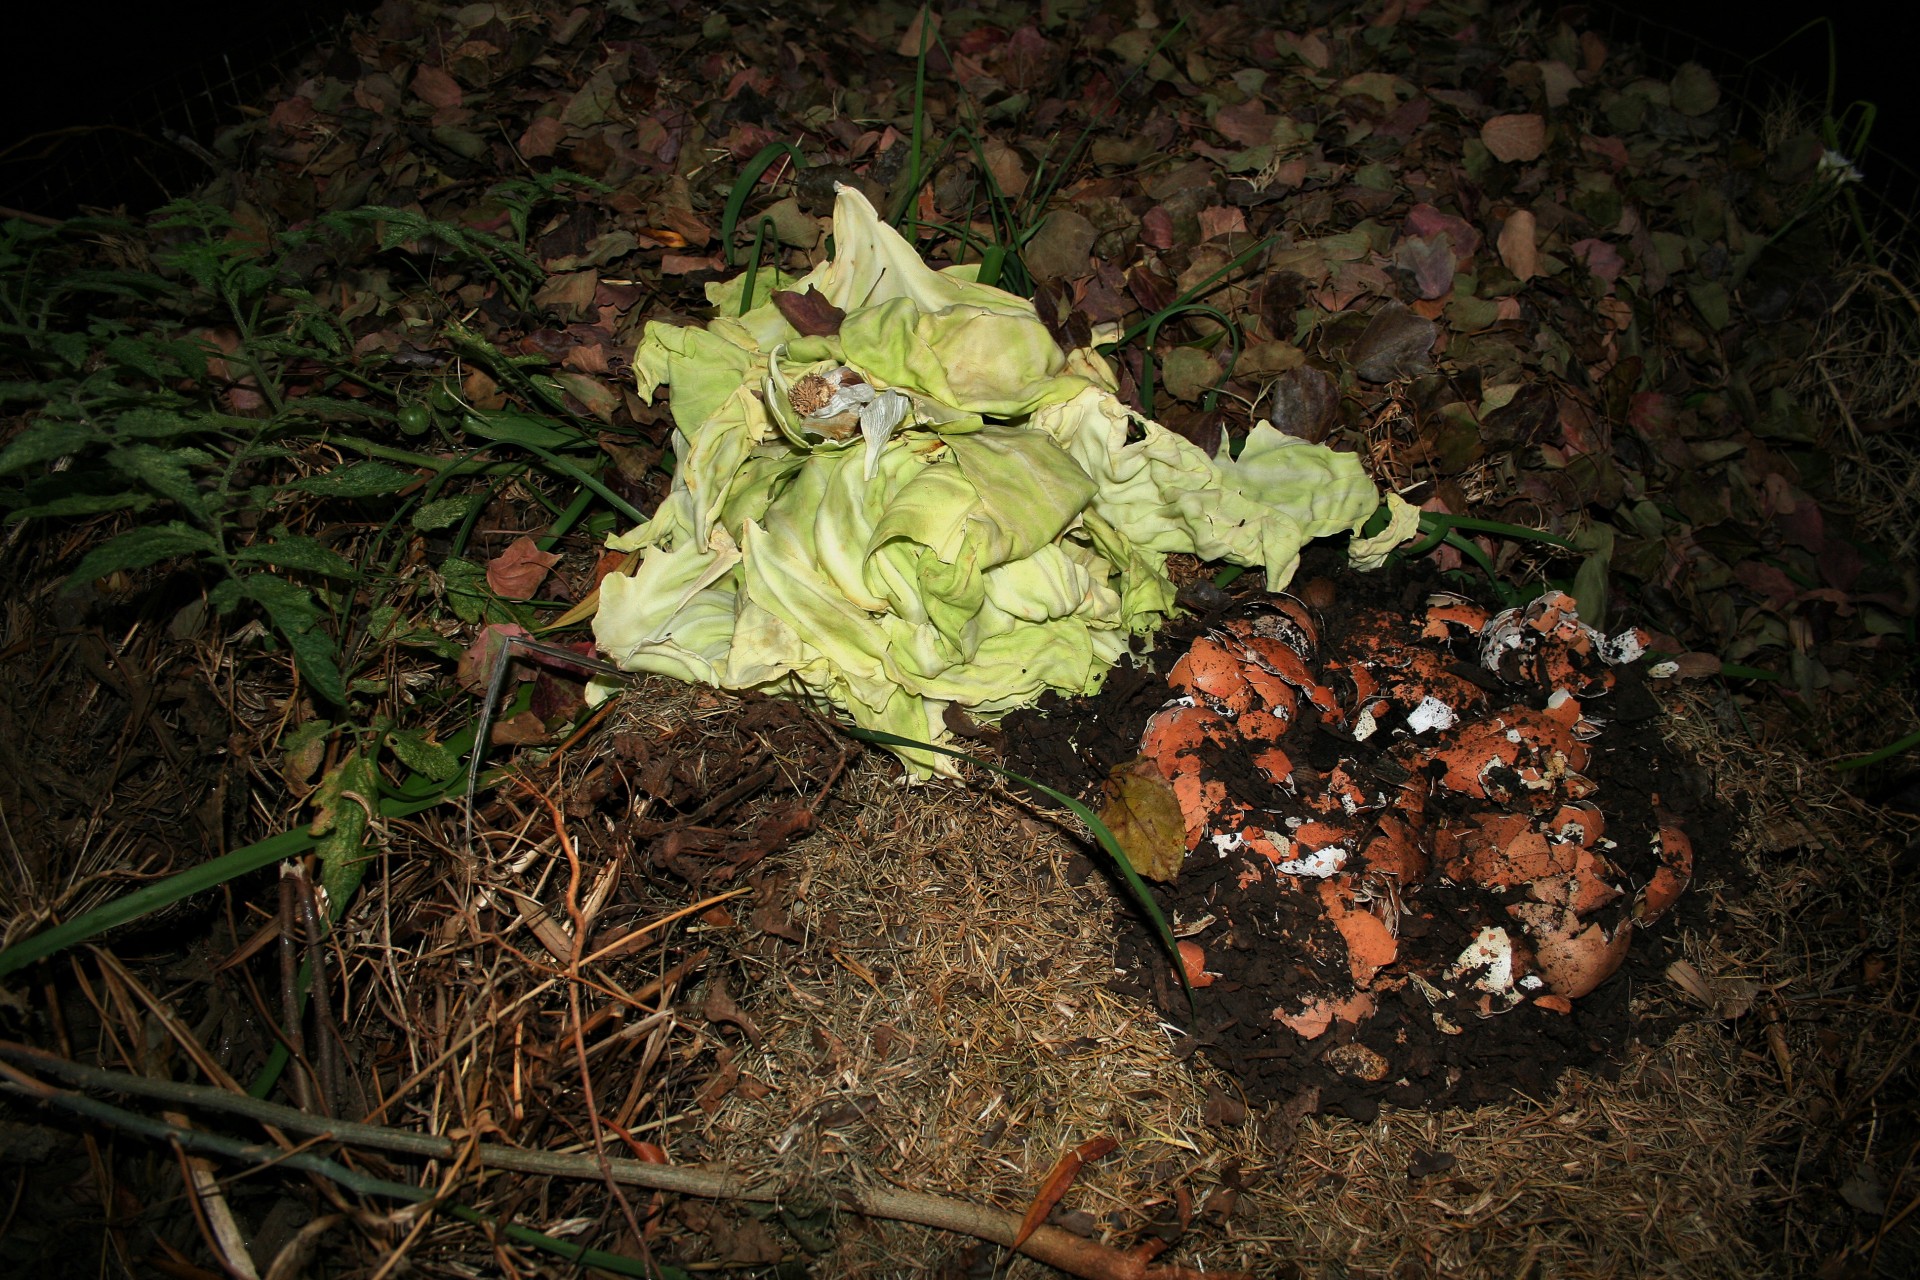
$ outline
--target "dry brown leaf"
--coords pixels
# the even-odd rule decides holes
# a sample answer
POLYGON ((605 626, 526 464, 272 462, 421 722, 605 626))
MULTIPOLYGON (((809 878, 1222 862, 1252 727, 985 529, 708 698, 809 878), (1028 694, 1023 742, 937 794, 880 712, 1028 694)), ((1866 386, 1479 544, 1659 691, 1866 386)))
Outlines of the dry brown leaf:
POLYGON ((527 159, 542 158, 554 155, 566 133, 566 125, 556 117, 543 116, 533 119, 516 144, 522 157, 527 159))
POLYGON ((486 574, 489 587, 503 598, 525 600, 533 597, 553 566, 560 558, 559 554, 541 551, 530 536, 523 535, 512 542, 507 549, 488 563, 486 574))
POLYGON ((906 28, 895 52, 902 57, 917 58, 921 52, 923 38, 930 47, 938 35, 941 27, 941 16, 923 7, 916 13, 906 28), (923 36, 923 22, 928 26, 923 36))
POLYGON ((1043 1183, 1024 1217, 1010 1247, 1017 1252, 1045 1219, 1073 1182, 1085 1164, 1108 1154, 1117 1147, 1117 1140, 1103 1137, 1086 1141, 1061 1156, 1043 1183))
POLYGON ((524 627, 514 623, 489 623, 482 628, 470 646, 463 653, 456 668, 456 678, 461 687, 477 693, 486 689, 506 647, 507 639, 513 637, 531 639, 531 635, 524 627))
POLYGON ((996 139, 984 140, 980 150, 986 165, 1001 194, 1009 198, 1018 197, 1026 187, 1028 176, 1023 157, 1015 149, 996 139))
POLYGON ((463 91, 457 82, 443 70, 429 65, 421 65, 417 70, 412 82, 412 88, 415 94, 430 105, 438 109, 458 108, 463 102, 463 91))
POLYGON ((1176 879, 1184 863, 1187 842, 1185 822, 1174 789, 1151 760, 1140 758, 1116 767, 1104 785, 1106 800, 1100 816, 1137 874, 1162 883, 1176 879))
POLYGON ((1535 215, 1529 210, 1521 209, 1506 218, 1498 239, 1498 248, 1502 261, 1516 278, 1524 282, 1539 274, 1537 246, 1535 242, 1536 222, 1535 215))
POLYGON ((1523 163, 1538 159, 1545 148, 1545 124, 1542 117, 1532 112, 1494 117, 1483 123, 1480 138, 1495 158, 1507 163, 1523 163))

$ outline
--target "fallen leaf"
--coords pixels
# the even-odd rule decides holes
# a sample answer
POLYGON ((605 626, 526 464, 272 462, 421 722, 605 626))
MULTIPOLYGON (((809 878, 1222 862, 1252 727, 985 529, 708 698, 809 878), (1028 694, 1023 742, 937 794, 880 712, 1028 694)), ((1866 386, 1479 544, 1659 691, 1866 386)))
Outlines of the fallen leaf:
POLYGON ((1538 159, 1545 149, 1545 124, 1542 117, 1533 113, 1494 116, 1484 123, 1481 130, 1482 141, 1495 158, 1506 163, 1523 163, 1538 159))
POLYGON ((429 65, 420 65, 412 82, 413 92, 429 105, 439 109, 459 108, 463 100, 463 91, 457 82, 443 70, 429 65))
POLYGON ((599 279, 597 273, 591 270, 551 275, 535 295, 534 301, 539 305, 551 308, 569 320, 576 321, 590 319, 594 313, 594 298, 599 279))
POLYGON ((1523 209, 1510 215, 1504 223, 1498 239, 1498 248, 1502 261, 1516 278, 1524 282, 1539 274, 1537 247, 1535 241, 1536 220, 1532 211, 1523 209))
POLYGON ((1428 358, 1438 335, 1437 325, 1397 303, 1389 303, 1378 310, 1348 354, 1356 375, 1370 382, 1384 383, 1426 372, 1431 368, 1428 358))
POLYGON ((1089 256, 1099 234, 1090 219, 1073 210, 1059 209, 1049 213, 1022 251, 1021 257, 1029 272, 1037 280, 1073 279, 1090 274, 1089 256))
POLYGON ((1201 209, 1197 215, 1203 241, 1225 234, 1248 232, 1244 211, 1233 207, 1217 206, 1201 209))
POLYGON ((1105 783, 1106 804, 1099 814, 1137 874, 1164 883, 1177 877, 1184 863, 1187 845, 1185 822, 1175 790, 1152 761, 1141 758, 1116 767, 1105 783))
POLYGON ((456 678, 461 686, 471 692, 480 693, 488 687, 509 638, 531 639, 530 633, 522 626, 512 623, 489 623, 481 628, 480 632, 459 659, 456 670, 456 678))
POLYGON ((830 336, 838 334, 846 312, 833 304, 813 286, 809 286, 805 294, 787 290, 778 290, 772 293, 771 299, 784 318, 803 336, 830 336))
POLYGON ((1103 1137, 1086 1141, 1061 1156, 1046 1178, 1024 1217, 1010 1247, 1017 1251, 1044 1220, 1074 1181, 1085 1164, 1109 1154, 1118 1146, 1116 1139, 1103 1137))
POLYGON ((1331 377, 1321 369, 1303 365, 1284 374, 1272 385, 1270 420, 1282 434, 1317 443, 1324 440, 1337 418, 1339 391, 1331 377))
POLYGON ((520 137, 516 145, 522 157, 528 159, 549 157, 555 154, 566 133, 566 125, 556 117, 541 116, 534 119, 520 137))
POLYGON ((718 254, 704 255, 664 253, 661 260, 660 269, 664 275, 681 275, 704 271, 720 272, 726 269, 725 260, 718 254))
POLYGON ((486 577, 489 587, 503 598, 523 600, 533 597, 553 566, 560 560, 559 554, 541 551, 530 536, 523 535, 512 542, 507 549, 488 562, 486 577))
POLYGON ((534 745, 548 741, 550 734, 544 722, 533 711, 528 710, 510 718, 495 722, 490 730, 490 740, 493 745, 534 745))
POLYGON ((1219 380, 1220 369, 1209 354, 1193 347, 1176 347, 1167 354, 1161 366, 1161 377, 1166 390, 1178 399, 1190 403, 1196 402, 1219 380))
POLYGON ((941 30, 941 15, 923 6, 917 11, 904 32, 895 51, 900 57, 917 58, 922 52, 923 42, 930 48, 941 30))
POLYGON ((981 156, 1000 194, 1010 199, 1019 196, 1026 188, 1028 176, 1024 160, 1018 151, 997 139, 990 138, 981 145, 981 156))

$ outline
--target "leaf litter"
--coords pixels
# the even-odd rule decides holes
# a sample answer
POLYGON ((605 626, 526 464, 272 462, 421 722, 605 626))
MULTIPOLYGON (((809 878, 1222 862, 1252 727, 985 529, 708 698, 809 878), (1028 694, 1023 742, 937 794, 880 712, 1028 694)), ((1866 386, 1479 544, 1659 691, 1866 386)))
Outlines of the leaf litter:
MULTIPOLYGON (((225 262, 272 261, 310 348, 263 378, 227 317, 162 337, 219 354, 147 372, 244 419, 306 400, 321 424, 381 423, 426 462, 362 460, 303 442, 279 534, 248 516, 231 525, 301 597, 259 582, 217 606, 270 611, 230 634, 209 627, 192 570, 127 563, 62 601, 47 592, 77 556, 32 524, 9 593, 39 610, 7 654, 9 741, 44 744, 7 773, 26 848, 54 849, 15 886, 8 941, 188 856, 257 838, 270 811, 314 788, 326 832, 380 856, 332 858, 330 890, 366 876, 335 937, 385 993, 346 1025, 367 1093, 404 1101, 421 1128, 474 1124, 536 1149, 577 1141, 586 1127, 557 1004, 518 945, 588 924, 615 993, 583 1026, 601 1111, 641 1151, 770 1174, 830 1205, 836 1179, 962 1189, 1019 1217, 1060 1155, 1118 1135, 1050 1213, 1056 1227, 1211 1267, 1607 1271, 1743 1273, 1912 1256, 1898 1156, 1913 1127, 1892 1099, 1912 1037, 1899 825, 1819 776, 1818 762, 1900 731, 1915 503, 1898 426, 1912 402, 1910 292, 1853 256, 1843 180, 1814 131, 1786 117, 1760 139, 1728 134, 1719 84, 1698 64, 1664 68, 1568 20, 1457 2, 1293 7, 1269 24, 1236 7, 996 6, 929 24, 921 138, 914 129, 916 14, 906 5, 828 16, 390 0, 217 146, 230 166, 206 191, 225 262), (1350 610, 1354 581, 1312 604, 1316 651, 1353 678, 1399 624, 1466 636, 1424 596, 1450 589, 1492 614, 1476 553, 1507 583, 1574 589, 1588 623, 1641 627, 1686 683, 1660 687, 1629 666, 1595 706, 1657 695, 1667 719, 1615 712, 1584 747, 1594 792, 1535 810, 1523 777, 1493 809, 1477 755, 1452 756, 1429 804, 1430 849, 1377 816, 1348 873, 1283 884, 1266 852, 1185 867, 1172 899, 1195 1011, 1144 934, 1114 944, 1110 894, 1051 821, 1006 797, 902 791, 793 707, 652 683, 570 754, 578 684, 529 666, 508 740, 541 746, 587 868, 616 867, 576 922, 560 910, 556 850, 503 791, 473 852, 437 821, 372 821, 362 803, 457 731, 454 660, 485 636, 552 620, 523 599, 581 599, 604 575, 595 527, 560 520, 571 490, 509 477, 470 491, 438 475, 474 449, 556 448, 640 510, 665 495, 669 422, 624 376, 645 320, 692 322, 755 246, 796 275, 824 257, 834 179, 915 220, 923 254, 952 261, 1029 227, 1015 260, 1064 347, 1140 325, 1194 289, 1210 310, 1173 314, 1116 353, 1123 396, 1208 451, 1261 423, 1359 452, 1376 481, 1426 510, 1566 534, 1589 560, 1479 530, 1437 548, 1421 598, 1350 610), (434 490, 408 518, 398 595, 337 598, 376 609, 367 643, 303 574, 330 568, 297 529, 358 555, 373 499, 425 479, 434 490), (1598 928, 1600 946, 1641 931, 1619 974, 1551 1009, 1538 994, 1496 1015, 1518 938, 1537 964, 1598 928), (729 243, 721 214, 740 168, 777 140, 802 154, 764 168, 729 243), (1707 765, 1731 819, 1655 738, 1707 765), (381 728, 380 777, 340 713, 381 728), (1259 1000, 1246 958, 1296 968, 1259 1000), (552 528, 554 561, 513 547, 552 528)), ((680 1262, 763 1266, 798 1248, 825 1272, 918 1272, 971 1261, 954 1239, 669 1197, 636 1241, 680 1262)), ((1278 777, 1317 777, 1359 811, 1408 771, 1389 745, 1423 703, 1401 700, 1364 741, 1295 726, 1259 746, 1286 758, 1221 774, 1223 729, 1170 760, 1215 834, 1251 842, 1249 813, 1285 815, 1278 777)), ((1132 758, 1169 692, 1164 671, 1117 669, 1095 704, 1049 710, 1074 750, 1039 775, 1092 785, 1132 758)), ((150 485, 118 508, 86 466, 40 475, 16 502, 83 515, 162 503, 214 519, 194 485, 218 460, 122 448, 112 465, 150 485)), ((179 998, 248 1070, 268 1052, 237 979, 260 949, 221 926, 203 948, 229 965, 179 998)), ((1319 669, 1284 687, 1322 723, 1359 721, 1361 691, 1319 669)), ((1224 604, 1191 567, 1184 602, 1217 624, 1274 617, 1252 577, 1224 604)), ((103 233, 107 255, 136 270, 190 239, 180 222, 103 233)), ((192 905, 107 939, 127 954, 178 955, 177 927, 211 928, 192 905)), ((447 1225, 413 1247, 411 1266, 492 1265, 485 1241, 447 1225)), ((550 1232, 602 1218, 604 1187, 555 1181, 550 1232)), ((8 471, 65 456, 78 436, 23 436, 10 425, 8 471)), ((988 747, 1037 748, 1042 729, 960 725, 988 747)), ((1468 702, 1468 654, 1419 678, 1468 702)), ((832 332, 832 312, 800 297, 781 306, 796 328, 832 332)), ((241 1196, 242 1214, 308 1214, 297 1198, 241 1196)), ((388 1245, 367 1233, 341 1262, 379 1269, 388 1245)), ((201 555, 183 524, 152 550, 201 555)), ((1156 664, 1200 646, 1170 633, 1156 664)), ((126 1003, 123 1043, 148 1043, 126 1003)))

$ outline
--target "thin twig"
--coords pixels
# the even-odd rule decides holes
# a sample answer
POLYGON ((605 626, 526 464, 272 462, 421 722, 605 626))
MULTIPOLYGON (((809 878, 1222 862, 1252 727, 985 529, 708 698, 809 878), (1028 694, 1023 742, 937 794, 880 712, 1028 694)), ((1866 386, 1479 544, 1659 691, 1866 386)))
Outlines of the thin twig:
POLYGON ((584 1039, 584 1027, 579 995, 581 959, 588 945, 587 924, 579 905, 580 863, 559 808, 546 793, 535 788, 521 776, 514 779, 547 809, 554 823, 556 838, 568 862, 569 878, 564 901, 573 930, 567 956, 567 989, 573 1047, 577 1058, 596 1161, 610 1195, 618 1205, 636 1241, 644 1242, 643 1232, 631 1205, 620 1189, 608 1165, 605 1136, 593 1088, 591 1069, 584 1039))
MULTIPOLYGON (((83 1086, 190 1104, 242 1116, 289 1131, 324 1135, 344 1144, 398 1152, 434 1159, 454 1159, 459 1145, 446 1138, 318 1117, 236 1093, 92 1068, 13 1042, 0 1041, 0 1057, 24 1063, 83 1086)), ((604 1175, 599 1158, 528 1150, 493 1144, 475 1144, 470 1151, 473 1166, 579 1179, 610 1177, 622 1184, 711 1198, 766 1203, 794 1203, 792 1190, 776 1182, 752 1183, 729 1168, 718 1166, 670 1166, 607 1156, 604 1175)), ((180 1134, 173 1127, 78 1096, 41 1087, 31 1090, 17 1082, 6 1087, 163 1140, 220 1142, 217 1153, 250 1160, 273 1159, 301 1171, 316 1172, 362 1194, 396 1195, 417 1203, 430 1194, 417 1187, 369 1178, 320 1157, 290 1154, 197 1131, 180 1134), (119 1116, 139 1124, 120 1124, 119 1116)), ((1019 1228, 1018 1214, 928 1194, 891 1188, 847 1187, 836 1190, 841 1206, 866 1216, 917 1223, 1009 1245, 1019 1228)), ((1200 1280, 1201 1274, 1179 1266, 1149 1266, 1145 1259, 1042 1225, 1020 1251, 1071 1274, 1097 1280, 1200 1280)), ((1238 1273, 1206 1272, 1214 1280, 1226 1280, 1238 1273)))

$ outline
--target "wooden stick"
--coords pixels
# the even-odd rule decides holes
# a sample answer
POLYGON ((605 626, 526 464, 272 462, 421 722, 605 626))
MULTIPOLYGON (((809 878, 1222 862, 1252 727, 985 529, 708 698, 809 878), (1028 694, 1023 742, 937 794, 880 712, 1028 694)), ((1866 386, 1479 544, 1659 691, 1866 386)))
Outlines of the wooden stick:
MULTIPOLYGON (((776 1182, 752 1183, 724 1165, 671 1166, 620 1158, 557 1154, 489 1144, 458 1144, 447 1138, 325 1118, 220 1089, 160 1080, 90 1067, 14 1042, 0 1040, 0 1057, 28 1065, 83 1086, 199 1106, 242 1116, 286 1130, 319 1135, 340 1143, 445 1160, 464 1154, 473 1166, 560 1177, 601 1180, 701 1197, 767 1203, 795 1201, 791 1190, 776 1182)), ((900 1188, 840 1187, 835 1193, 840 1206, 870 1217, 917 1223, 1010 1246, 1020 1227, 1019 1214, 900 1188)), ((1252 1280, 1244 1273, 1193 1270, 1177 1265, 1155 1266, 1140 1254, 1120 1251, 1052 1226, 1040 1226, 1022 1245, 1019 1251, 1084 1280, 1252 1280)), ((16 1082, 8 1088, 56 1104, 67 1094, 41 1086, 45 1094, 16 1082)), ((285 1156, 275 1148, 261 1147, 262 1161, 285 1156)), ((99 1104, 91 1104, 87 1113, 100 1117, 99 1104)))

